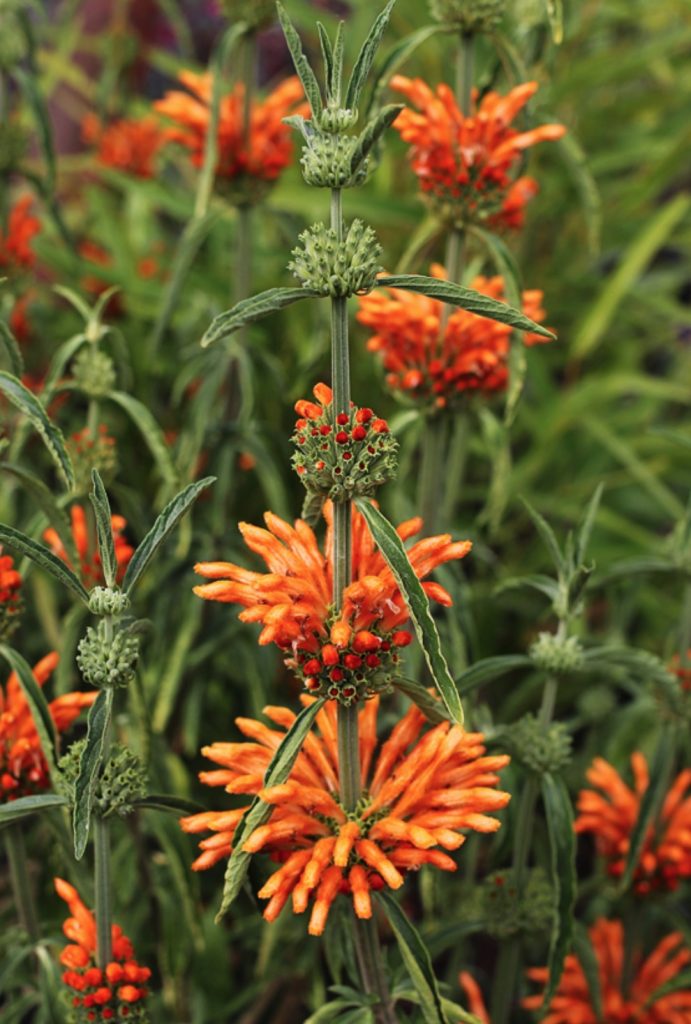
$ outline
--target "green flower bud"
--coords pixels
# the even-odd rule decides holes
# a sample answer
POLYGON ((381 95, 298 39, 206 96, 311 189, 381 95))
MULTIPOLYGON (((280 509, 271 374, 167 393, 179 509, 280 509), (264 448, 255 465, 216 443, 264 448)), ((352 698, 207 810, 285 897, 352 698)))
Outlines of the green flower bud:
POLYGON ((358 144, 358 138, 317 131, 312 131, 308 145, 304 146, 301 161, 304 178, 307 184, 318 187, 335 188, 346 188, 362 185, 368 176, 369 156, 353 172, 352 163, 358 144))
POLYGON ((540 775, 547 773, 557 773, 570 762, 572 755, 572 739, 564 723, 553 723, 547 726, 532 714, 528 714, 505 730, 505 740, 515 758, 529 770, 540 775))
POLYGON ((536 666, 549 672, 562 673, 575 670, 581 667, 583 663, 583 650, 580 642, 576 636, 568 637, 542 631, 529 650, 529 654, 536 666))
POLYGON ((112 638, 107 637, 107 622, 101 619, 96 628, 88 627, 84 638, 79 642, 76 660, 83 677, 88 684, 98 688, 126 687, 135 675, 139 652, 139 640, 127 629, 122 628, 114 632, 112 638))
POLYGON ((521 893, 516 885, 514 873, 511 869, 495 872, 487 876, 471 898, 472 906, 467 916, 480 918, 491 936, 501 939, 506 939, 520 932, 530 933, 545 932, 551 927, 553 916, 553 896, 552 887, 544 871, 538 868, 528 873, 521 893))
MULTIPOLYGON (((114 744, 108 760, 102 767, 97 777, 94 794, 94 808, 96 813, 104 818, 114 813, 124 816, 132 812, 134 801, 142 798, 147 794, 148 782, 146 771, 139 758, 129 749, 119 744, 114 744)), ((60 759, 59 766, 61 777, 60 788, 72 807, 75 799, 74 789, 79 773, 80 759, 86 743, 84 739, 73 743, 65 755, 60 759)))
POLYGON ((117 616, 122 614, 130 608, 130 597, 118 589, 96 586, 91 591, 89 595, 89 609, 91 613, 98 616, 113 615, 117 616))
POLYGON ((338 242, 335 230, 318 223, 313 225, 299 236, 300 246, 294 249, 288 268, 306 288, 315 289, 325 296, 342 297, 369 292, 376 286, 376 274, 382 270, 379 260, 383 252, 373 230, 357 218, 351 224, 342 242, 338 242))
POLYGON ((90 398, 97 398, 108 394, 116 384, 116 374, 112 358, 91 344, 87 344, 81 348, 72 365, 72 371, 75 381, 81 390, 90 398))
POLYGON ((355 124, 358 118, 358 111, 347 109, 327 106, 322 112, 320 118, 320 126, 323 131, 330 134, 338 134, 347 130, 355 124))
POLYGON ((438 21, 456 27, 462 31, 467 33, 490 32, 498 24, 502 17, 506 6, 505 0, 430 0, 429 5, 432 16, 438 21))
POLYGON ((106 487, 117 475, 118 463, 117 445, 114 438, 108 435, 105 425, 101 424, 95 440, 88 429, 84 429, 67 440, 67 446, 73 465, 75 477, 75 495, 87 494, 91 488, 92 481, 91 474, 93 469, 97 469, 106 487))

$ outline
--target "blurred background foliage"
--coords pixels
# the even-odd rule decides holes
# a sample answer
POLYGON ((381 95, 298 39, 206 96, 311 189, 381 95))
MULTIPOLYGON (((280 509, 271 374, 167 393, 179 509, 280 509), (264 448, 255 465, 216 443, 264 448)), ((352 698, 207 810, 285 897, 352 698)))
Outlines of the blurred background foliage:
MULTIPOLYGON (((555 627, 545 596, 513 584, 521 577, 553 571, 522 498, 549 520, 560 538, 578 520, 599 483, 605 487, 587 557, 595 564, 578 627, 586 644, 627 643, 665 659, 686 648, 691 620, 688 503, 691 486, 691 272, 691 165, 691 12, 687 0, 564 0, 563 42, 555 44, 540 0, 510 0, 499 52, 488 39, 479 44, 476 81, 481 90, 533 77, 541 83, 530 118, 566 124, 566 139, 530 152, 530 170, 542 183, 521 237, 507 239, 526 287, 541 288, 557 343, 528 350, 525 390, 510 432, 504 427, 502 399, 474 398, 458 419, 444 507, 450 530, 476 544, 463 569, 442 574, 457 602, 441 621, 455 675, 483 657, 524 653, 539 631, 555 627)), ((51 288, 58 283, 93 298, 104 286, 117 286, 104 317, 113 329, 103 343, 116 362, 119 388, 137 397, 158 424, 152 450, 141 442, 153 428, 104 403, 103 419, 117 442, 117 469, 107 481, 112 502, 138 540, 175 487, 208 471, 220 476, 141 587, 136 613, 151 620, 138 687, 116 722, 121 735, 148 758, 152 790, 217 802, 195 782, 203 743, 233 737, 233 717, 297 697, 296 685, 271 649, 257 647, 254 627, 240 626, 232 609, 200 603, 192 594, 192 562, 212 558, 245 561, 236 522, 258 522, 265 508, 291 518, 299 513, 303 491, 289 467, 292 404, 328 375, 328 323, 323 303, 303 303, 252 328, 227 350, 198 348, 204 328, 233 300, 235 210, 214 195, 196 255, 175 289, 169 324, 156 330, 181 235, 193 216, 196 174, 185 159, 165 159, 161 174, 145 180, 100 166, 80 139, 80 120, 91 111, 105 118, 145 114, 182 68, 202 69, 226 22, 214 4, 173 0, 64 0, 32 8, 34 78, 52 121, 54 150, 45 151, 29 93, 10 87, 9 98, 32 142, 23 170, 41 220, 36 279, 4 285, 0 297, 7 314, 25 285, 30 328, 22 347, 28 376, 39 381, 62 344, 81 329, 79 314, 51 288), (236 368, 231 406, 205 400, 204 382, 225 371, 230 359, 236 368)), ((334 981, 349 982, 346 933, 335 919, 324 946, 304 939, 304 922, 287 914, 268 927, 248 894, 223 927, 213 925, 222 872, 191 874, 192 845, 172 817, 138 814, 116 828, 116 916, 154 971, 155 1021, 277 1023, 304 1020, 326 1000, 323 959, 334 981)), ((654 749, 660 719, 648 689, 604 668, 563 681, 557 714, 573 728, 577 752, 568 774, 575 792, 595 752, 624 763, 632 749, 654 749)), ((421 876, 404 899, 433 950, 437 972, 455 994, 458 968, 471 965, 486 983, 496 946, 486 934, 466 941, 474 880, 507 863, 511 832, 507 827, 493 840, 469 842, 459 877, 421 876)), ((409 245, 426 218, 401 140, 390 132, 376 172, 363 189, 345 194, 345 213, 372 223, 384 247, 386 267, 426 272, 430 260, 443 260, 443 238, 431 239, 410 259, 409 245)), ((295 162, 254 217, 252 289, 291 283, 285 265, 300 229, 327 211, 327 198, 305 188, 295 162)), ((390 420, 402 444, 402 475, 382 493, 382 504, 396 522, 416 511, 421 419, 394 402, 365 343, 367 333, 352 320, 353 396, 390 420)), ((54 646, 63 657, 54 688, 61 693, 79 686, 73 651, 84 622, 40 572, 26 568, 27 611, 15 643, 32 663, 54 646)), ((539 673, 522 670, 488 683, 469 697, 471 722, 492 731, 538 704, 539 673)), ((61 912, 51 891, 52 875, 74 876, 68 845, 54 816, 35 823, 29 836, 33 880, 57 941, 61 912)), ((288 1, 289 12, 316 53, 315 13, 333 27, 336 9, 349 19, 351 47, 362 38, 373 16, 371 4, 288 1)), ((40 533, 44 526, 31 494, 1 468, 0 520, 40 533)), ((449 72, 451 40, 436 33, 412 53, 403 70, 434 84, 449 72)), ((5 457, 52 476, 41 446, 3 406, 5 457)), ((290 71, 280 31, 273 25, 259 37, 261 85, 271 84, 290 71)), ((382 52, 430 22, 421 0, 398 0, 382 52)), ((86 402, 68 390, 57 393, 49 409, 67 437, 83 428, 86 402)), ((584 847, 581 866, 589 912, 612 904, 603 878, 593 884, 591 851, 584 847)), ((652 924, 670 914, 691 935, 688 911, 661 899, 646 910, 652 924)), ((6 998, 6 1022, 31 1020, 31 1000, 6 998)), ((30 974, 27 958, 0 976, 10 991, 30 974)), ((547 939, 531 935, 525 960, 543 964, 547 939)), ((480 245, 469 250, 468 277, 488 265, 480 245)), ((14 917, 5 887, 0 908, 4 925, 14 917)), ((60 1020, 58 1003, 35 1020, 60 1020)), ((45 965, 44 985, 57 985, 55 970, 45 965)))

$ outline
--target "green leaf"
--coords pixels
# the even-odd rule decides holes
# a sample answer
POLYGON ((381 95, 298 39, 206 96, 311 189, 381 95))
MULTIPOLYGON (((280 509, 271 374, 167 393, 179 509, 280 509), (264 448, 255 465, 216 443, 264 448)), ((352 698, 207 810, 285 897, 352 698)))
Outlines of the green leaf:
POLYGON ((30 420, 42 439, 69 491, 74 487, 74 475, 71 460, 65 446, 62 433, 49 419, 43 407, 35 395, 24 386, 19 379, 4 371, 0 371, 0 391, 30 420))
POLYGON ((649 770, 650 783, 642 797, 636 822, 631 833, 625 869, 620 882, 620 892, 624 893, 629 888, 639 863, 649 828, 658 815, 668 787, 676 755, 677 741, 676 725, 668 722, 663 728, 649 770))
POLYGON ((106 586, 111 588, 115 585, 117 573, 117 563, 111 521, 111 507, 101 477, 97 470, 93 469, 91 474, 93 489, 90 494, 90 499, 94 510, 97 530, 98 548, 106 586))
POLYGON ((346 92, 345 108, 353 111, 357 110, 361 92, 366 82, 395 2, 395 0, 390 0, 374 21, 367 37, 362 46, 353 68, 346 92))
POLYGON ((46 793, 37 795, 22 797, 15 800, 0 804, 0 827, 14 821, 54 807, 67 805, 67 800, 58 794, 50 793, 46 793))
POLYGON ((345 45, 344 36, 345 23, 342 19, 338 24, 333 51, 333 64, 331 81, 329 85, 330 92, 336 106, 340 107, 341 101, 343 70, 345 45))
POLYGON ((549 975, 542 1006, 543 1013, 549 1007, 563 972, 564 960, 571 946, 573 922, 573 911, 577 889, 577 880, 575 867, 576 839, 573 823, 573 812, 567 788, 562 778, 544 774, 541 783, 550 843, 552 879, 556 900, 555 914, 551 936, 548 966, 549 975))
POLYGON ((17 377, 21 377, 24 371, 24 366, 22 354, 19 346, 9 326, 4 320, 0 320, 0 343, 4 348, 9 361, 12 374, 17 377))
POLYGON ((164 794, 151 794, 145 797, 136 799, 132 802, 134 807, 161 811, 179 815, 190 815, 202 812, 206 809, 196 802, 172 795, 164 794))
POLYGON ((177 481, 177 472, 173 463, 169 447, 165 440, 162 430, 146 406, 137 399, 130 395, 119 391, 113 391, 108 393, 107 397, 118 405, 125 411, 142 435, 158 467, 163 479, 167 484, 174 485, 177 481))
POLYGON ((315 121, 319 120, 323 107, 320 88, 314 72, 303 51, 301 40, 282 4, 277 2, 277 10, 279 19, 297 74, 301 81, 315 121))
POLYGON ((56 531, 70 560, 71 564, 79 565, 79 557, 67 517, 49 489, 41 480, 28 470, 23 467, 7 462, 1 462, 0 470, 5 472, 16 478, 20 483, 33 497, 50 524, 56 531))
POLYGON ((646 1000, 646 1007, 665 997, 677 992, 691 989, 691 969, 687 968, 688 969, 676 972, 674 976, 659 988, 650 993, 646 1000))
POLYGON ((201 345, 205 347, 270 314, 303 299, 320 296, 320 292, 315 289, 305 288, 273 288, 241 301, 229 310, 219 315, 214 319, 201 340, 201 345))
POLYGON ((650 261, 685 216, 691 206, 691 195, 680 192, 645 223, 643 228, 624 255, 616 271, 608 278, 595 303, 591 305, 573 341, 572 354, 574 358, 584 358, 594 350, 606 334, 621 303, 637 283, 650 261))
POLYGON ((334 75, 333 58, 333 51, 328 34, 321 22, 317 22, 317 27, 325 70, 326 96, 328 102, 332 101, 333 95, 333 79, 334 75))
POLYGON ((566 135, 556 141, 557 150, 573 180, 579 194, 586 224, 588 248, 591 256, 596 257, 600 254, 602 219, 602 201, 598 185, 589 167, 587 155, 570 128, 566 135))
POLYGON ((599 507, 605 484, 601 482, 597 487, 587 507, 577 531, 574 558, 577 566, 583 564, 592 531, 599 507))
POLYGON ((462 703, 441 648, 440 639, 430 609, 428 599, 416 574, 411 565, 404 545, 391 523, 368 499, 358 498, 355 503, 365 519, 380 552, 388 565, 407 604, 413 624, 433 679, 452 720, 462 725, 464 719, 462 703))
POLYGON ((417 681, 409 678, 397 676, 394 685, 400 691, 417 705, 430 722, 437 724, 444 721, 448 721, 449 717, 444 708, 436 697, 432 695, 424 685, 417 681))
POLYGON ((0 524, 0 543, 4 543, 29 558, 40 567, 48 572, 60 583, 68 588, 71 592, 88 606, 89 600, 89 595, 79 579, 65 563, 54 555, 43 545, 38 543, 26 535, 4 524, 0 524))
POLYGON ((563 4, 562 0, 545 0, 546 11, 551 30, 553 40, 556 45, 562 44, 563 38, 563 4))
POLYGON ((601 985, 600 981, 599 962, 593 948, 587 929, 578 922, 574 922, 573 947, 586 979, 593 1011, 597 1020, 601 1020, 603 1016, 601 985))
POLYGON ((465 695, 484 683, 497 678, 515 669, 532 667, 532 660, 526 655, 501 655, 480 660, 463 672, 455 681, 459 694, 465 695))
POLYGON ((551 555, 555 566, 560 576, 566 571, 566 567, 564 559, 555 534, 552 528, 540 513, 531 506, 527 500, 522 499, 524 505, 540 535, 551 555))
POLYGON ((417 931, 401 909, 396 901, 389 893, 383 891, 376 894, 376 898, 383 906, 388 920, 394 933, 403 960, 420 1000, 420 1006, 425 1024, 447 1024, 430 957, 417 931))
MULTIPOLYGON (((266 803, 256 796, 240 821, 235 832, 233 849, 226 868, 222 902, 216 918, 217 923, 223 917, 239 893, 245 880, 252 854, 241 849, 251 834, 268 820, 273 809, 272 805, 266 803)), ((321 698, 300 712, 280 743, 267 769, 263 784, 265 788, 283 783, 288 778, 302 746, 316 716, 325 702, 326 698, 321 698)))
POLYGON ((400 104, 386 105, 375 117, 369 121, 358 138, 357 143, 352 154, 350 166, 350 171, 353 175, 364 162, 372 149, 386 130, 405 107, 400 104))
POLYGON ((81 860, 86 848, 88 840, 97 775, 103 760, 106 746, 113 706, 113 690, 110 688, 100 691, 88 714, 86 742, 80 758, 78 777, 75 783, 73 822, 74 851, 76 860, 81 860))
POLYGON ((52 129, 49 113, 45 100, 38 87, 36 76, 30 72, 28 73, 16 65, 13 69, 13 76, 19 81, 22 91, 35 118, 38 137, 45 163, 46 173, 46 185, 50 192, 54 191, 56 176, 56 160, 52 129))
POLYGON ((378 67, 373 77, 373 84, 369 101, 367 105, 367 113, 378 106, 382 94, 387 87, 392 76, 405 62, 419 46, 425 42, 435 34, 446 31, 446 27, 441 25, 434 25, 421 28, 407 35, 392 47, 385 56, 383 61, 378 67))
POLYGON ((520 311, 506 304, 474 290, 466 288, 455 283, 421 275, 380 275, 377 280, 377 286, 395 288, 420 293, 448 304, 454 305, 476 314, 508 325, 516 329, 538 334, 551 339, 555 338, 554 334, 542 326, 534 322, 520 311))
POLYGON ((129 563, 123 580, 122 589, 129 594, 154 555, 192 505, 200 493, 215 481, 216 477, 207 477, 189 485, 169 502, 158 516, 153 525, 135 551, 129 563))
POLYGON ((57 748, 57 739, 55 725, 46 699, 41 687, 37 682, 31 668, 24 658, 17 651, 5 644, 0 644, 0 654, 5 660, 16 675, 22 691, 28 705, 52 779, 56 778, 57 748))
POLYGON ((524 586, 534 589, 544 594, 554 602, 559 596, 561 589, 557 581, 550 577, 544 574, 531 574, 523 577, 513 577, 502 581, 495 589, 494 594, 500 594, 507 590, 515 589, 524 586))
POLYGON ((201 245, 218 219, 218 215, 214 210, 202 216, 190 219, 182 232, 172 260, 170 276, 162 291, 161 302, 151 336, 151 348, 154 352, 158 349, 167 329, 179 298, 182 287, 201 245))

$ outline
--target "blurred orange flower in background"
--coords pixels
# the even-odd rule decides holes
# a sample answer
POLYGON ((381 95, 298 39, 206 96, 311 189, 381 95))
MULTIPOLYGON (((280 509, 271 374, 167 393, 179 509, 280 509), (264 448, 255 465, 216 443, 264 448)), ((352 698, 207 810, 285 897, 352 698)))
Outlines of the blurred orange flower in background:
MULTIPOLYGON (((370 890, 401 887, 404 872, 428 864, 453 872, 457 866, 445 850, 456 850, 466 840, 461 830, 495 832, 501 823, 490 815, 507 805, 510 795, 496 789, 500 777, 495 773, 510 761, 507 755, 486 756, 482 736, 445 722, 421 735, 426 719, 416 707, 411 707, 376 753, 378 700, 375 696, 359 712, 359 744, 363 797, 354 811, 346 813, 340 802, 336 706, 329 702, 317 713, 317 731, 309 734, 286 783, 265 789, 263 780, 271 758, 296 716, 289 708, 265 707, 264 714, 281 729, 272 729, 252 719, 235 719, 239 729, 253 743, 215 743, 201 751, 221 769, 199 773, 203 784, 225 787, 227 793, 257 795, 275 807, 267 824, 258 827, 243 845, 245 852, 265 852, 281 864, 259 891, 259 898, 270 900, 263 914, 269 922, 276 918, 291 895, 295 913, 302 913, 314 898, 308 932, 322 934, 329 910, 339 891, 351 896, 357 917, 368 918, 372 915, 370 890)), ((202 852, 192 866, 197 870, 207 869, 231 853, 235 830, 246 807, 220 812, 208 811, 180 820, 184 831, 195 833, 211 830, 214 834, 200 843, 202 852)))
MULTIPOLYGON (((597 850, 608 862, 608 872, 616 878, 624 872, 632 832, 638 818, 642 799, 649 785, 649 774, 646 759, 642 753, 634 752, 631 757, 635 787, 630 788, 612 765, 602 758, 596 758, 586 774, 593 788, 580 790, 577 806, 579 813, 574 827, 578 833, 593 832, 597 850)), ((673 783, 662 805, 658 822, 649 827, 634 878, 636 892, 644 894, 656 889, 676 889, 680 879, 691 878, 691 769, 684 769, 673 783)))
MULTIPOLYGON (((56 530, 51 527, 44 531, 43 538, 49 545, 53 553, 81 575, 81 579, 87 588, 103 584, 101 561, 93 540, 90 538, 85 510, 82 506, 75 504, 70 508, 71 529, 80 564, 77 568, 71 564, 70 558, 56 530)), ((122 579, 134 550, 122 533, 128 527, 125 518, 119 515, 111 515, 111 523, 114 539, 115 553, 118 570, 118 580, 122 579)))
MULTIPOLYGON (((42 791, 50 786, 48 768, 31 712, 16 674, 12 671, 3 691, 0 687, 0 803, 42 791)), ((73 692, 61 695, 48 704, 58 734, 64 731, 74 722, 82 710, 90 706, 98 695, 94 692, 73 692)), ((52 652, 40 660, 33 668, 33 675, 39 686, 43 686, 50 677, 59 660, 58 653, 52 652)))
MULTIPOLYGON (((399 289, 378 290, 360 298, 357 319, 376 332, 367 342, 368 349, 381 355, 388 386, 422 401, 432 401, 442 408, 465 391, 479 390, 488 393, 504 389, 508 381, 508 360, 512 327, 457 308, 444 321, 444 304, 439 300, 399 289)), ((505 301, 503 278, 499 276, 489 278, 478 276, 471 283, 472 288, 495 299, 505 301)), ((543 322, 546 314, 542 306, 542 291, 523 291, 523 311, 534 321, 543 322)), ((432 264, 431 275, 443 281, 448 278, 442 265, 432 264)), ((530 345, 550 340, 534 333, 524 335, 525 344, 530 345)))
POLYGON ((143 984, 150 978, 151 970, 136 963, 132 945, 119 926, 112 925, 112 960, 102 970, 96 966, 96 926, 93 914, 84 904, 75 888, 63 879, 54 878, 56 892, 68 905, 71 916, 63 923, 63 932, 72 944, 65 946, 60 955, 60 961, 67 968, 62 975, 63 982, 77 993, 72 1000, 74 1022, 101 1021, 125 1018, 142 1019, 131 1011, 149 994, 143 984))
POLYGON ((517 115, 539 88, 537 82, 522 83, 504 96, 492 91, 485 94, 479 102, 475 89, 470 113, 467 117, 459 108, 452 90, 445 84, 438 85, 435 93, 423 80, 396 75, 391 80, 391 88, 404 95, 417 110, 405 109, 393 124, 404 141, 411 144, 411 164, 424 194, 430 198, 445 218, 457 223, 483 223, 491 226, 517 228, 522 225, 524 207, 537 190, 537 183, 530 177, 521 177, 512 181, 509 173, 524 151, 542 141, 560 139, 565 133, 564 126, 557 124, 542 125, 521 133, 511 126, 517 115))
MULTIPOLYGON (((591 990, 580 962, 574 954, 566 957, 563 976, 546 1015, 542 1017, 542 1024, 601 1024, 605 1022, 615 1024, 689 1024, 691 1020, 691 987, 656 996, 657 991, 675 979, 691 961, 691 951, 684 947, 684 935, 676 932, 665 937, 643 962, 640 956, 634 956, 632 979, 625 987, 624 976, 625 954, 624 929, 621 921, 600 919, 589 930, 589 936, 598 966, 602 1007, 602 1016, 596 1015, 592 1002, 591 990)), ((533 981, 546 985, 548 977, 548 968, 532 968, 527 974, 533 981)), ((543 1000, 542 994, 523 999, 523 1006, 529 1010, 539 1010, 543 1000)))
POLYGON ((156 171, 156 157, 166 142, 166 136, 157 119, 152 116, 136 119, 118 119, 105 126, 95 114, 90 113, 82 120, 82 136, 84 141, 96 147, 98 161, 104 165, 143 178, 153 177, 156 171))
POLYGON ((39 233, 41 228, 40 221, 31 213, 32 203, 32 197, 25 195, 15 202, 9 211, 6 230, 4 234, 0 225, 0 270, 4 276, 14 271, 20 271, 30 269, 35 264, 35 255, 30 245, 32 239, 39 233))

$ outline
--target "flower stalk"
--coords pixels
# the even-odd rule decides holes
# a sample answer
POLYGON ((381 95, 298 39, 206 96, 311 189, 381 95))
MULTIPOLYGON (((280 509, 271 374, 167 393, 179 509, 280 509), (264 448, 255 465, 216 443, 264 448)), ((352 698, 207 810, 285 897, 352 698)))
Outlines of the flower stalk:
POLYGON ((97 815, 94 819, 94 868, 95 914, 97 938, 97 964, 102 970, 112 959, 112 910, 110 868, 110 836, 108 820, 97 815))
POLYGON ((10 823, 5 829, 4 834, 5 845, 9 866, 11 884, 18 916, 21 926, 26 932, 32 942, 37 942, 39 935, 35 906, 27 871, 27 857, 21 821, 10 823))

